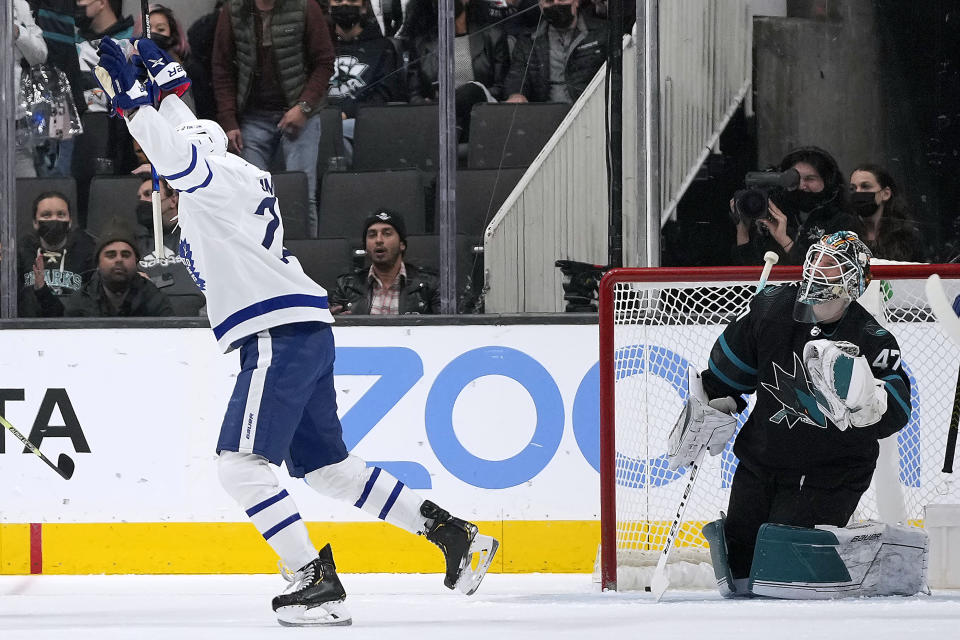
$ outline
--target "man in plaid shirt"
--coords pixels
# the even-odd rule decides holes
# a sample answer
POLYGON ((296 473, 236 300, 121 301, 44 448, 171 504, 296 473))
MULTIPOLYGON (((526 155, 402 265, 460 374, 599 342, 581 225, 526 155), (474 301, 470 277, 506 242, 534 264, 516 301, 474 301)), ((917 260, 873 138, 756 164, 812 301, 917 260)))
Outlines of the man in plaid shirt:
POLYGON ((392 314, 432 314, 439 313, 440 300, 438 288, 438 277, 435 272, 406 263, 403 259, 406 246, 406 226, 401 214, 385 209, 381 209, 368 216, 364 223, 363 240, 371 263, 369 269, 359 269, 339 277, 335 290, 330 296, 331 309, 332 313, 381 315, 392 314))

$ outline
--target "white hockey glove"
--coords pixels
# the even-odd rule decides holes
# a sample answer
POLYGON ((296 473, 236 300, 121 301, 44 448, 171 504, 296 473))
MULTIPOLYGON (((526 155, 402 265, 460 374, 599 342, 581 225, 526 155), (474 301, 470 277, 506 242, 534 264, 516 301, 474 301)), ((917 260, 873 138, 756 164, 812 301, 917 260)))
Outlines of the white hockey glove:
POLYGON ((876 380, 866 358, 859 355, 859 348, 854 344, 843 341, 834 342, 826 339, 810 341, 804 346, 803 361, 811 381, 818 406, 842 431, 849 427, 865 427, 877 423, 887 409, 887 397, 882 381, 876 380))
POLYGON ((698 372, 692 368, 688 368, 688 394, 686 404, 670 433, 668 457, 670 470, 693 463, 705 447, 714 456, 720 454, 736 430, 737 420, 732 414, 736 409, 736 401, 730 396, 708 400, 702 386, 702 381, 698 372))

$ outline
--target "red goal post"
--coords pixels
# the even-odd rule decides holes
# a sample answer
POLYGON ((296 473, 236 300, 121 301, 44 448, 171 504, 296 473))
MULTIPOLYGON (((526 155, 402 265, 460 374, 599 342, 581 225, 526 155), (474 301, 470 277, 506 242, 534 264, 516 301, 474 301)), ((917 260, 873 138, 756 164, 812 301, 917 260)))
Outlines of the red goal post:
MULTIPOLYGON (((600 283, 599 341, 601 527, 600 578, 603 590, 646 587, 687 482, 681 471, 670 472, 665 464, 668 433, 682 407, 687 365, 705 368, 710 348, 725 326, 746 308, 753 295, 762 267, 677 268, 626 268, 609 270, 600 283)), ((922 527, 923 507, 934 502, 960 502, 940 468, 956 390, 960 350, 943 332, 925 300, 924 285, 929 274, 940 274, 949 301, 960 295, 960 265, 876 265, 872 269, 874 284, 860 300, 897 339, 903 353, 898 355, 911 378, 911 420, 882 450, 874 485, 865 495, 854 517, 861 520, 889 517, 893 507, 903 508, 906 522, 922 527)), ((708 568, 709 554, 699 528, 726 509, 729 483, 737 462, 729 445, 719 457, 706 456, 670 558, 708 568)), ((773 268, 768 284, 795 282, 801 278, 800 266, 779 266, 773 268)), ((742 425, 753 403, 739 418, 742 425)))

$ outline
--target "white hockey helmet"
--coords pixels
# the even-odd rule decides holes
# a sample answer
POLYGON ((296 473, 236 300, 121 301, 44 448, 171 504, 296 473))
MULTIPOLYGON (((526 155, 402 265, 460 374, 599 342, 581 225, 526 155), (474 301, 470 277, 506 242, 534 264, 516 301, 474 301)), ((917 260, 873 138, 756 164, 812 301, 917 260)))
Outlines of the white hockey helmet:
POLYGON ((803 279, 800 286, 795 307, 794 318, 799 321, 810 322, 823 322, 839 317, 849 304, 861 296, 871 281, 870 262, 872 254, 867 245, 860 240, 857 234, 849 231, 840 231, 824 236, 808 249, 803 266, 803 279))
POLYGON ((222 127, 214 121, 206 119, 198 119, 184 122, 176 127, 176 131, 183 136, 197 148, 198 155, 202 156, 209 155, 224 156, 227 151, 228 139, 222 127))

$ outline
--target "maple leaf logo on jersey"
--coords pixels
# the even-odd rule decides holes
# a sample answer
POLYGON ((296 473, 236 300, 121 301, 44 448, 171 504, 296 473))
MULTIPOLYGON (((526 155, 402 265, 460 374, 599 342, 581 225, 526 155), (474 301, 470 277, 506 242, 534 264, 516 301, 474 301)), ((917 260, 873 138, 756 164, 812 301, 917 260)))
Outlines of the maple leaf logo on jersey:
POLYGON ((182 238, 179 244, 179 254, 186 262, 186 266, 191 276, 200 290, 205 292, 205 281, 197 270, 192 254, 192 250, 188 241, 182 238))
POLYGON ((786 421, 788 428, 792 428, 800 422, 821 428, 827 428, 826 419, 818 407, 808 379, 805 368, 799 356, 794 352, 793 372, 789 373, 774 362, 774 385, 765 382, 761 384, 782 405, 782 409, 770 417, 770 421, 777 423, 786 421))
POLYGON ((336 97, 348 97, 352 96, 366 86, 363 76, 370 66, 360 61, 354 56, 337 56, 335 63, 335 68, 329 84, 328 95, 336 97))

